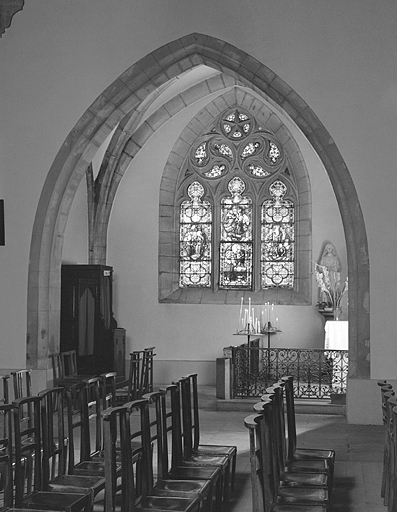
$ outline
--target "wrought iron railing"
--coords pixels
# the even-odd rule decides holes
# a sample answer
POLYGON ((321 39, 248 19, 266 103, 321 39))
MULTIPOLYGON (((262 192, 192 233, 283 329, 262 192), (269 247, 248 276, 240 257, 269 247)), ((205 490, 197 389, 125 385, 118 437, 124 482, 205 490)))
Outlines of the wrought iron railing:
POLYGON ((348 367, 348 350, 273 348, 259 348, 259 340, 252 340, 249 347, 245 345, 225 348, 225 355, 232 358, 232 392, 233 398, 258 397, 265 393, 266 388, 284 376, 293 375, 294 379, 294 394, 295 398, 321 399, 330 398, 332 394, 346 394, 348 367))

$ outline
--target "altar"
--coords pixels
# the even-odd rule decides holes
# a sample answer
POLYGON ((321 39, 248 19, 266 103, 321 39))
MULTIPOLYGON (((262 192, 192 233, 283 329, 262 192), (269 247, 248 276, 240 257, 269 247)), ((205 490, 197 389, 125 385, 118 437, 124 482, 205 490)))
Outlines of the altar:
POLYGON ((328 320, 325 324, 325 336, 324 349, 335 350, 348 350, 348 321, 334 321, 328 320))

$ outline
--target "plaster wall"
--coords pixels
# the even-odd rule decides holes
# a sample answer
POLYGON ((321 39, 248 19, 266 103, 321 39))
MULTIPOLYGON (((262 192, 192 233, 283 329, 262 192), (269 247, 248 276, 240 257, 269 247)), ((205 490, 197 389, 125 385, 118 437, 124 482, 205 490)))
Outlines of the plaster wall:
MULTIPOLYGON (((67 135, 81 115, 98 95, 118 76, 133 63, 151 51, 176 38, 196 30, 226 40, 260 60, 287 82, 314 110, 334 139, 346 162, 356 187, 366 223, 371 271, 371 378, 396 378, 397 349, 395 341, 396 265, 397 237, 390 222, 396 215, 395 191, 397 187, 395 134, 397 130, 397 70, 396 61, 397 7, 393 1, 380 3, 375 0, 336 0, 322 4, 314 0, 267 2, 224 0, 179 3, 175 0, 164 3, 153 0, 141 1, 138 9, 127 0, 119 0, 111 12, 105 0, 55 2, 48 0, 26 3, 0 41, 0 67, 2 71, 0 99, 0 194, 5 200, 6 222, 6 247, 0 247, 1 267, 0 276, 1 368, 20 368, 25 366, 26 336, 26 296, 30 241, 37 204, 48 170, 67 135)), ((174 310, 175 318, 168 319, 165 304, 159 316, 140 329, 151 338, 164 333, 160 325, 174 326, 176 319, 185 331, 193 315, 180 307, 174 310)), ((154 307, 157 291, 154 280, 144 289, 116 273, 116 277, 130 290, 120 291, 120 301, 135 289, 144 304, 154 307)), ((71 228, 74 247, 68 245, 65 260, 83 258, 82 218, 71 228)), ((227 335, 216 325, 214 335, 222 347, 227 335)), ((233 325, 235 312, 224 307, 225 323, 233 325)), ((128 305, 120 307, 120 324, 126 319, 128 305)), ((187 351, 181 339, 176 345, 176 351, 187 351)), ((117 267, 117 258, 109 252, 109 263, 117 267)), ((142 305, 134 314, 140 321, 142 305)), ((155 233, 153 211, 150 232, 155 233)), ((110 237, 114 236, 114 221, 112 217, 110 237)), ((131 343, 147 344, 140 339, 131 343)), ((117 198, 117 208, 124 203, 117 198)), ((146 256, 152 261, 155 253, 146 256)), ((196 350, 190 357, 199 357, 196 350)))

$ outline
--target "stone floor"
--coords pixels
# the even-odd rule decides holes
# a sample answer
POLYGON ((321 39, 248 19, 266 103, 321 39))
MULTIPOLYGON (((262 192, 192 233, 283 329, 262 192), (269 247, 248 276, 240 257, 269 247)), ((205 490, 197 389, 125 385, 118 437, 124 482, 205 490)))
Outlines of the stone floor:
MULTIPOLYGON (((383 426, 367 426, 347 425, 345 416, 339 415, 311 414, 297 414, 298 446, 332 448, 336 450, 335 478, 330 512, 371 512, 386 511, 380 496, 383 450, 383 426)), ((200 407, 200 421, 201 443, 235 444, 238 448, 236 488, 225 512, 252 512, 249 452, 249 441, 248 432, 244 426, 244 417, 251 413, 242 411, 217 411, 200 407)))

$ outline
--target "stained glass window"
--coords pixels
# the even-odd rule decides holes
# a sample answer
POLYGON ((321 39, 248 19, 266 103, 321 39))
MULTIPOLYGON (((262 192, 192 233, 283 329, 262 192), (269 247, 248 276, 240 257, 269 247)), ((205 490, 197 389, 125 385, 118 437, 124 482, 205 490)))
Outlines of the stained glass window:
POLYGON ((283 199, 287 191, 286 185, 281 181, 277 179, 269 188, 271 199, 265 200, 262 205, 261 226, 261 264, 262 288, 276 287, 292 288, 294 275, 294 204, 291 200, 283 199))
POLYGON ((197 148, 195 152, 196 165, 201 166, 203 166, 208 159, 207 154, 206 148, 206 144, 202 142, 197 148))
POLYGON ((212 213, 211 204, 207 201, 202 200, 204 193, 204 188, 199 182, 193 182, 187 189, 190 200, 185 201, 181 204, 180 211, 180 287, 211 287, 211 272, 212 266, 211 255, 212 251, 211 247, 212 239, 212 213))
POLYGON ((180 272, 179 281, 180 287, 199 287, 227 289, 254 290, 273 288, 293 288, 295 263, 295 211, 293 178, 287 171, 287 159, 282 147, 272 133, 241 108, 234 108, 223 113, 193 145, 185 164, 189 175, 196 174, 197 180, 184 189, 189 199, 182 202, 180 209, 180 272), (204 199, 204 183, 206 188, 204 199))
POLYGON ((280 157, 280 151, 278 147, 274 142, 270 141, 269 144, 268 159, 269 157, 270 161, 273 165, 277 163, 280 157))
POLYGON ((252 202, 250 198, 242 196, 246 186, 241 179, 236 177, 229 182, 228 188, 231 195, 223 199, 221 203, 221 225, 220 248, 220 275, 219 284, 221 288, 240 288, 251 289, 252 285, 252 261, 253 255, 252 246, 253 240, 252 231, 252 202))

